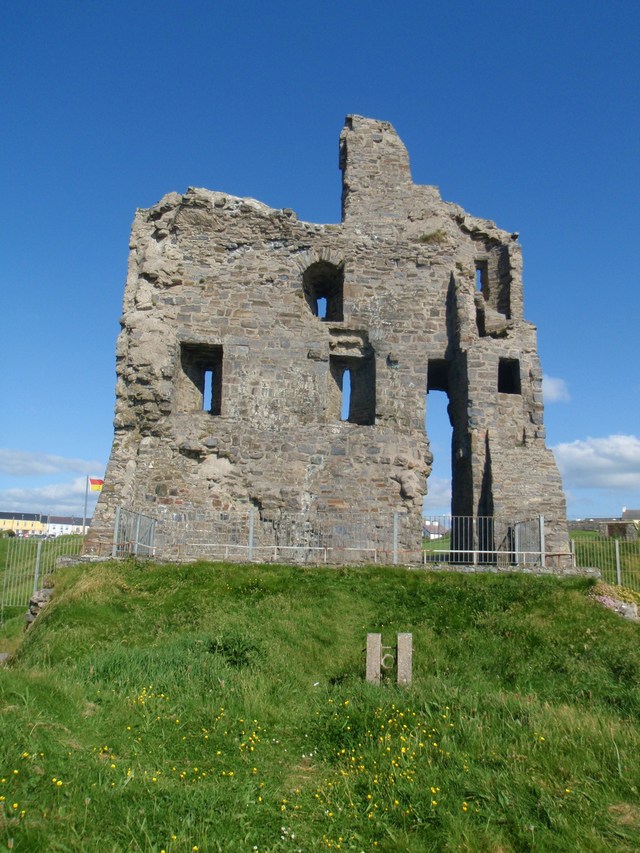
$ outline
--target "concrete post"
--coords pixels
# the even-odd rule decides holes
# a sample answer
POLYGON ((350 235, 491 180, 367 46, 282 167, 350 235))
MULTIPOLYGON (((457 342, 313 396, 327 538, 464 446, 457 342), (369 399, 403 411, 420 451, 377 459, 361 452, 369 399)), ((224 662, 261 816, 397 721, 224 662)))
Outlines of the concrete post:
POLYGON ((369 633, 367 636, 366 661, 366 680, 371 683, 379 685, 381 672, 381 655, 382 651, 381 634, 369 633))
POLYGON ((34 594, 38 589, 41 557, 42 547, 42 542, 40 539, 37 544, 36 557, 35 570, 33 592, 34 594))
POLYGON ((134 535, 133 552, 134 556, 138 554, 139 541, 141 520, 141 514, 142 513, 138 512, 136 518, 135 530, 134 535))
POLYGON ((151 522, 149 532, 149 556, 155 556, 155 534, 157 521, 154 518, 151 522))
POLYGON ((412 680, 412 633, 398 633, 397 638, 397 683, 402 686, 410 684, 412 680))

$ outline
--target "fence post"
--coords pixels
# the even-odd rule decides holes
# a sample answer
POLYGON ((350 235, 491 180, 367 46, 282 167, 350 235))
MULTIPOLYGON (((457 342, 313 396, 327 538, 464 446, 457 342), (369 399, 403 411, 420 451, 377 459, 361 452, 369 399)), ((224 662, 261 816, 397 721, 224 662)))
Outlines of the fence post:
POLYGON ((38 588, 39 578, 42 547, 42 540, 39 540, 37 544, 35 570, 33 591, 34 595, 38 588))
POLYGON ((114 530, 112 550, 112 557, 114 560, 117 556, 118 546, 119 533, 120 521, 120 506, 118 505, 115 511, 114 526, 114 530))
POLYGON ((471 542, 473 549, 473 563, 474 567, 478 565, 478 550, 480 534, 480 530, 482 521, 481 517, 471 518, 471 542))
POLYGON ((394 511, 393 518, 393 564, 396 565, 398 561, 398 513, 394 511))
POLYGON ((248 559, 253 560, 254 537, 254 507, 251 507, 249 513, 249 531, 248 554, 248 559))
POLYGON ((570 539, 569 542, 571 558, 572 558, 572 567, 575 568, 576 566, 575 539, 570 539))
POLYGON ((137 556, 138 552, 139 535, 140 531, 141 518, 141 514, 142 513, 138 512, 136 518, 136 522, 134 534, 133 554, 137 556))
POLYGON ((622 586, 621 572, 620 549, 620 542, 618 539, 614 539, 615 547, 616 569, 616 579, 617 585, 622 586))
POLYGON ((540 549, 540 555, 541 567, 545 568, 546 564, 545 534, 544 516, 540 514, 539 519, 539 527, 540 549))
POLYGON ((149 556, 155 556, 155 543, 156 519, 152 519, 149 530, 149 556))

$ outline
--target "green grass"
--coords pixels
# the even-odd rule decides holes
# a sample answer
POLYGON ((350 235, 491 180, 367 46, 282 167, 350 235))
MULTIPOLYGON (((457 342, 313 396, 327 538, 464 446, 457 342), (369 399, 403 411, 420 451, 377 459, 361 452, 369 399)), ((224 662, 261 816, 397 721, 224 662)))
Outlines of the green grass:
POLYGON ((314 851, 323 849, 405 851, 627 851, 640 849, 639 753, 640 671, 639 627, 596 605, 586 580, 559 581, 548 577, 445 574, 377 568, 332 570, 214 564, 154 565, 132 561, 71 568, 57 574, 56 598, 26 635, 9 667, 0 668, 0 794, 3 798, 0 846, 18 851, 314 851), (375 631, 391 646, 398 631, 411 631, 414 639, 414 684, 406 690, 386 681, 379 689, 363 682, 365 634, 375 631))
MULTIPOLYGON (((451 546, 451 534, 446 534, 438 538, 431 539, 423 536, 422 545, 423 551, 442 551, 446 552, 450 550, 451 546)), ((447 554, 443 553, 443 561, 446 561, 447 554)))
POLYGON ((3 572, 6 562, 6 556, 10 541, 11 541, 10 537, 4 536, 0 536, 0 572, 3 572))
POLYGON ((603 537, 597 531, 589 530, 582 530, 576 529, 569 532, 570 539, 575 540, 597 540, 603 537))

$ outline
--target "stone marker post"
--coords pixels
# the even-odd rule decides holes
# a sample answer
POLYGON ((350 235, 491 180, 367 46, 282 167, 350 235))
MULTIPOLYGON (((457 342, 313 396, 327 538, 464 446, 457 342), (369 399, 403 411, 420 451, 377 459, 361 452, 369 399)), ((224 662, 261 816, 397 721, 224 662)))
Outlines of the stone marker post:
POLYGON ((368 633, 367 638, 366 661, 366 680, 371 683, 380 684, 382 648, 381 639, 381 634, 368 633))
POLYGON ((398 685, 407 685, 411 683, 412 679, 412 633, 398 633, 397 638, 397 681, 398 685))
MULTIPOLYGON (((390 668, 393 664, 394 654, 389 650, 383 655, 383 649, 389 649, 394 647, 383 647, 381 634, 369 633, 367 637, 366 658, 366 680, 371 683, 379 685, 381 680, 381 669, 390 668), (387 658, 391 658, 391 663, 387 663, 387 658)), ((398 633, 395 659, 397 675, 397 683, 404 686, 410 684, 412 680, 412 633, 398 633)))

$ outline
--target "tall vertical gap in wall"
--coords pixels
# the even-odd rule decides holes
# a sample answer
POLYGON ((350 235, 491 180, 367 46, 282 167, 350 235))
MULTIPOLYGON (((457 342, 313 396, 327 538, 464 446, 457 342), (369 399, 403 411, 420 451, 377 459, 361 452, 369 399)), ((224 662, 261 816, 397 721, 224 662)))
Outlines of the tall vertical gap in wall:
POLYGON ((425 428, 430 444, 430 450, 433 456, 432 470, 427 481, 427 494, 423 503, 423 513, 428 516, 435 515, 449 515, 451 511, 452 459, 452 430, 448 413, 448 393, 440 391, 428 390, 426 400, 425 428))
POLYGON ((430 450, 433 456, 432 470, 427 482, 427 494, 423 503, 423 511, 425 515, 447 515, 451 514, 452 462, 452 445, 453 431, 448 410, 449 402, 449 365, 445 359, 429 359, 425 413, 425 428, 430 444, 430 450))
POLYGON ((319 319, 326 319, 327 315, 327 297, 318 297, 316 304, 316 314, 319 319))

